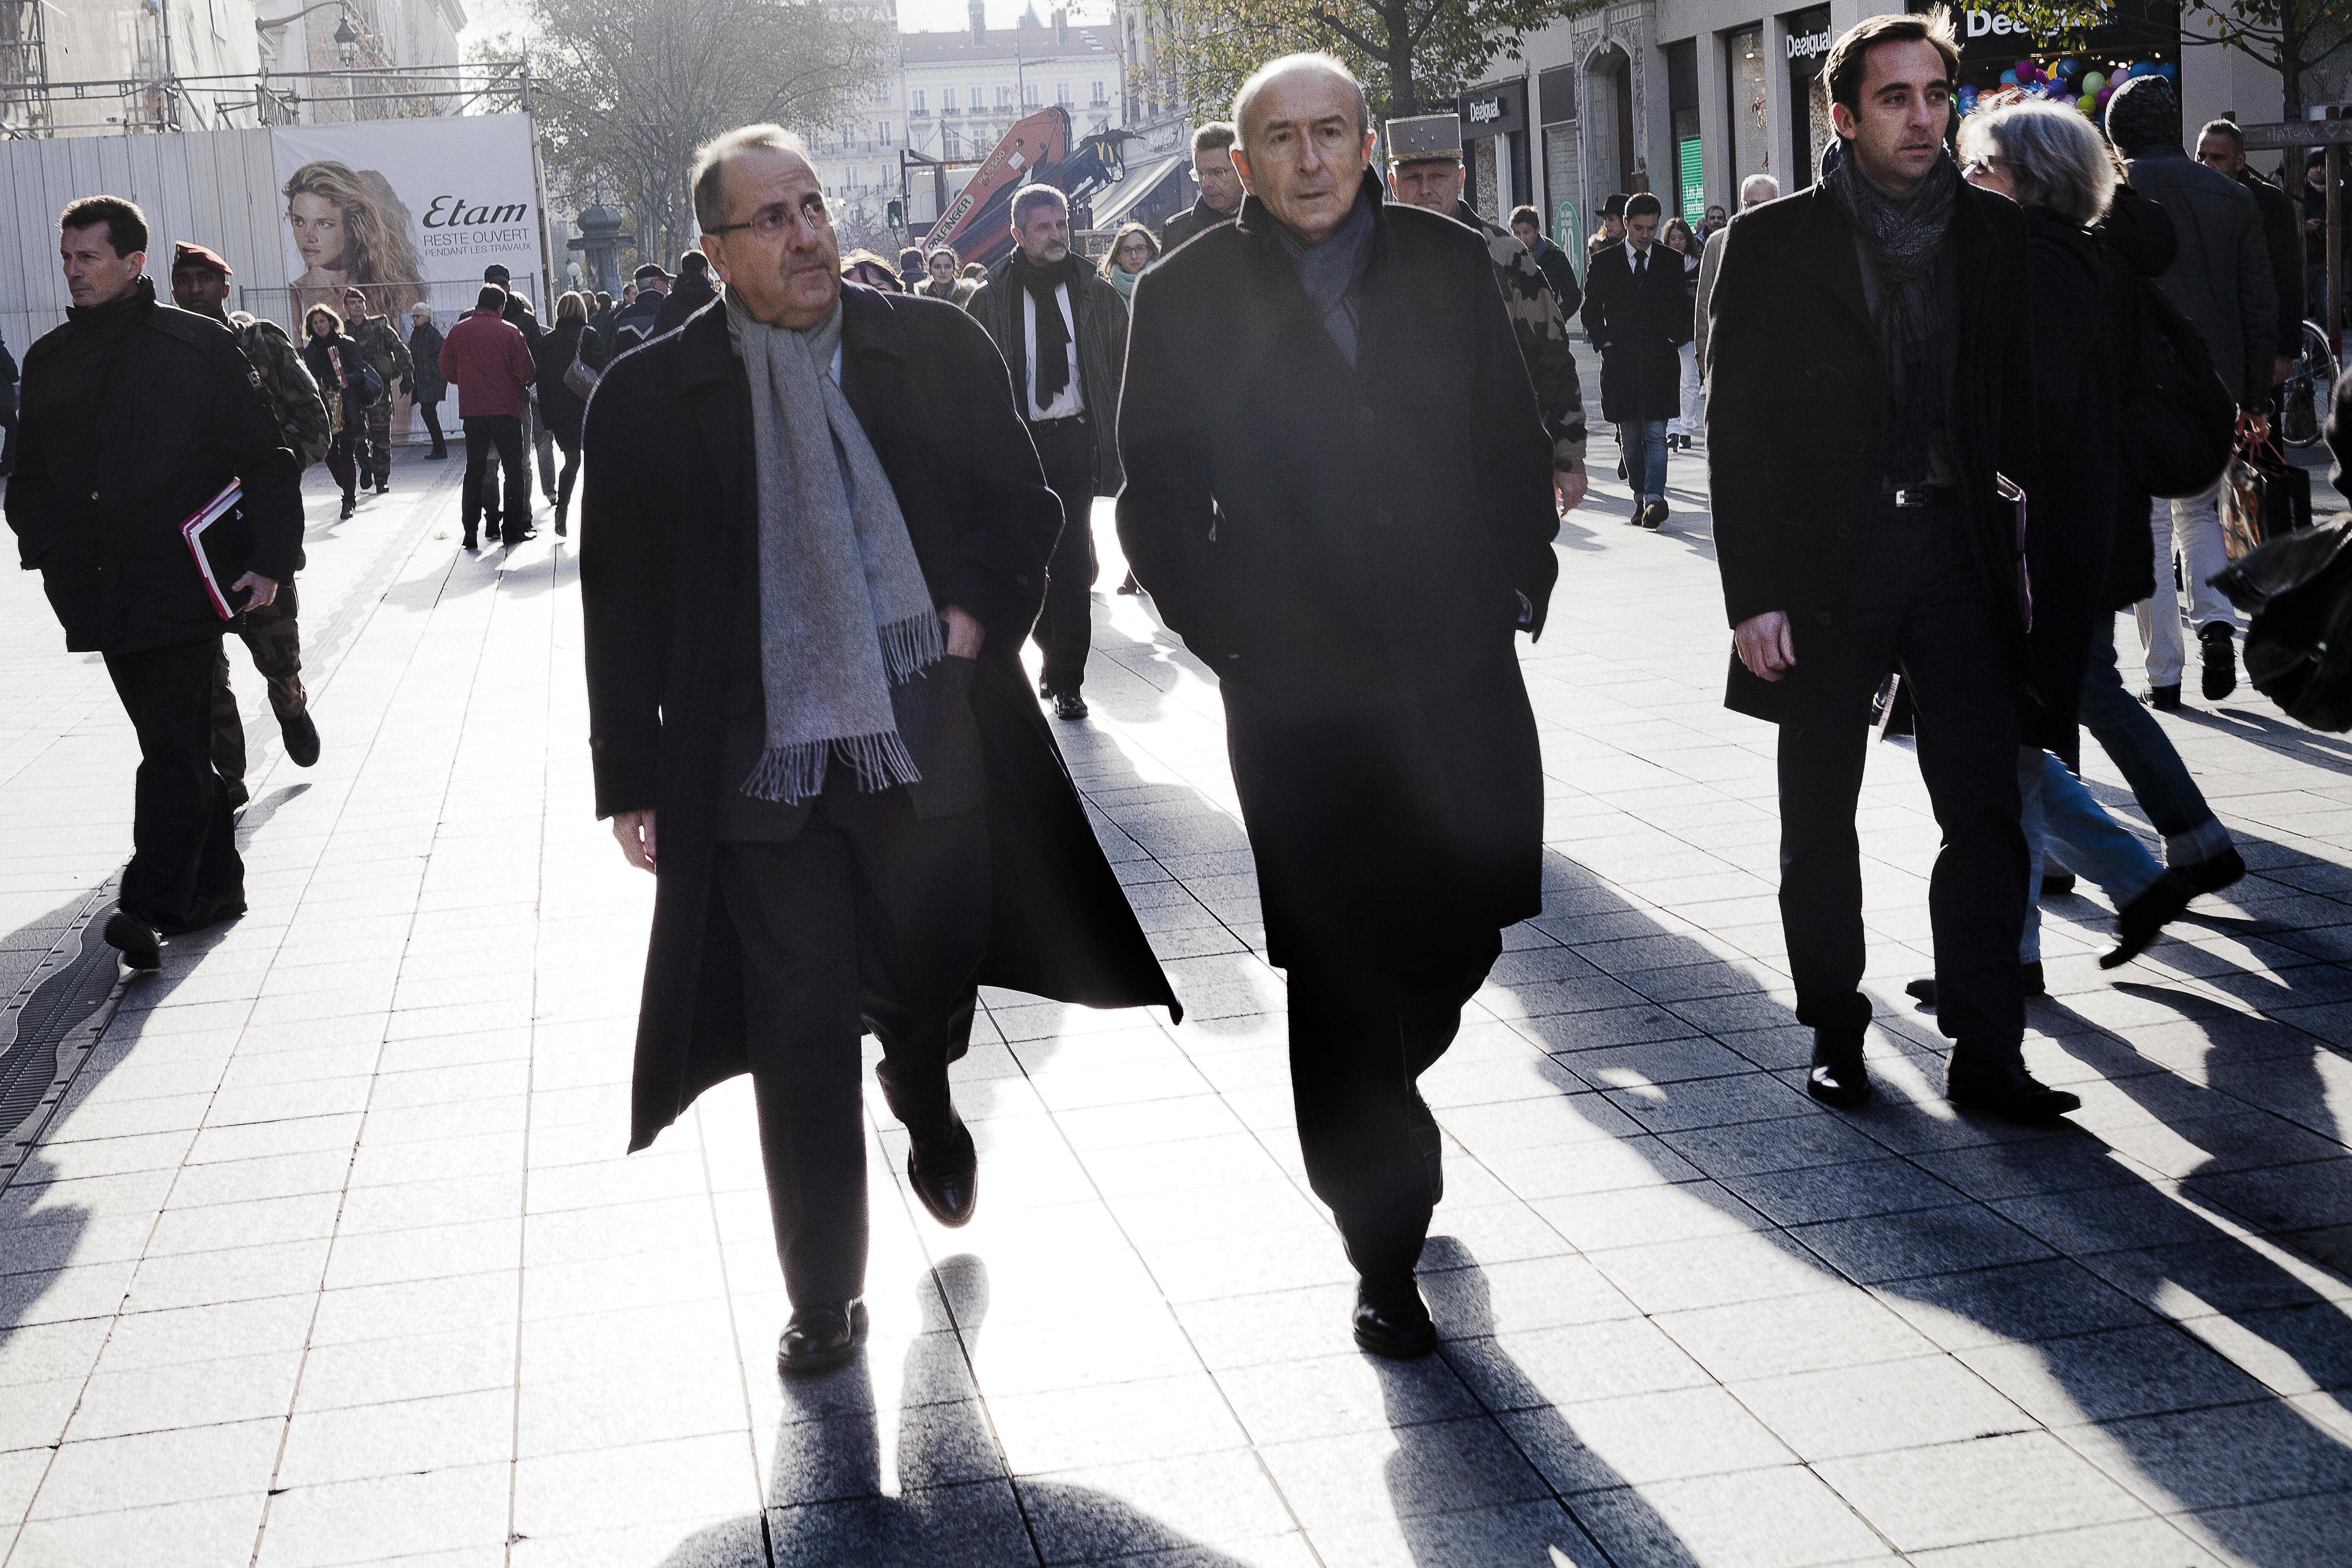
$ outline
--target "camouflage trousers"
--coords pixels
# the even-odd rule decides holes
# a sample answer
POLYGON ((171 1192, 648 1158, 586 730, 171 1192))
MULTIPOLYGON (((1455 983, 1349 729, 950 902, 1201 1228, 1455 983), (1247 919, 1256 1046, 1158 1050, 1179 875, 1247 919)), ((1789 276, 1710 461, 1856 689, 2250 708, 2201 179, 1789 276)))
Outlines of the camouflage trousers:
MULTIPOLYGON (((295 584, 290 580, 281 584, 271 605, 245 612, 235 624, 266 684, 272 710, 281 721, 307 711, 307 695, 300 679, 300 643, 295 584)), ((226 780, 242 780, 247 771, 246 738, 237 702, 230 685, 230 667, 225 637, 214 675, 212 756, 215 771, 226 780)))
POLYGON ((363 411, 363 427, 354 434, 354 457, 358 468, 360 489, 365 489, 388 481, 391 465, 392 396, 389 390, 363 411))

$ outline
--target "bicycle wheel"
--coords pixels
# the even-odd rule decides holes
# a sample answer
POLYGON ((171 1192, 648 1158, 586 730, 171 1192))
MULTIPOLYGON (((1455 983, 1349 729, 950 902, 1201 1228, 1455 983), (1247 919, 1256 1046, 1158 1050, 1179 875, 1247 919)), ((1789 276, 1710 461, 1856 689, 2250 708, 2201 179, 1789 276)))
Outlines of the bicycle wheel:
POLYGON ((2304 321, 2300 350, 2294 368, 2281 388, 2282 410, 2280 437, 2285 446, 2296 448, 2309 447, 2320 439, 2330 407, 2339 366, 2324 331, 2316 322, 2304 321))

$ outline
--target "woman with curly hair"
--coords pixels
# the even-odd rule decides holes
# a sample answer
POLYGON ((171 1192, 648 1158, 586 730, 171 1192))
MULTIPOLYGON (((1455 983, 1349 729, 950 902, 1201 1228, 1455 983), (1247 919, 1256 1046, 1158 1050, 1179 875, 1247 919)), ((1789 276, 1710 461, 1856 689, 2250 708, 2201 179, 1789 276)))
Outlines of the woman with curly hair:
POLYGON ((412 236, 412 216, 380 172, 353 170, 339 161, 320 160, 299 167, 285 186, 289 226, 306 269, 292 284, 297 306, 308 306, 314 297, 331 305, 339 301, 344 287, 357 284, 366 289, 373 314, 396 316, 425 296, 418 282, 421 267, 412 236))

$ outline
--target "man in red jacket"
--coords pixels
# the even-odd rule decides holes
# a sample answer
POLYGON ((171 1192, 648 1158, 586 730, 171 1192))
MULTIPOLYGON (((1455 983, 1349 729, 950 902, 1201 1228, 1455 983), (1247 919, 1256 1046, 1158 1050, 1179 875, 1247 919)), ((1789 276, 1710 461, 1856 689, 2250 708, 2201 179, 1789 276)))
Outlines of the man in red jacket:
POLYGON ((452 327, 441 347, 439 369, 444 378, 457 386, 467 453, 461 503, 465 550, 476 550, 485 472, 494 445, 504 481, 503 542, 510 547, 537 536, 531 525, 529 472, 523 458, 522 419, 536 366, 523 333, 502 319, 508 291, 496 284, 485 284, 478 293, 477 309, 452 327))

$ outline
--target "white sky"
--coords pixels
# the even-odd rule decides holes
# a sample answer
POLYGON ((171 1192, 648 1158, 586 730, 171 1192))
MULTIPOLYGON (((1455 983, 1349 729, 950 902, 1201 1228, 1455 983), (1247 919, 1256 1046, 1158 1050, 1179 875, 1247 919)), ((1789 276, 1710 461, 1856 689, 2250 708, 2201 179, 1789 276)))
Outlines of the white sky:
MULTIPOLYGON (((470 47, 474 40, 508 30, 522 32, 528 22, 529 0, 465 0, 470 25, 458 36, 461 48, 470 47)), ((958 31, 967 25, 969 0, 897 0, 902 31, 958 31)), ((1027 0, 988 0, 987 13, 990 27, 1012 27, 1024 10, 1027 0)), ((1112 15, 1109 0, 1081 0, 1068 5, 1073 21, 1108 22, 1112 15)), ((1050 18, 1054 0, 1037 0, 1035 8, 1041 19, 1050 18)))

